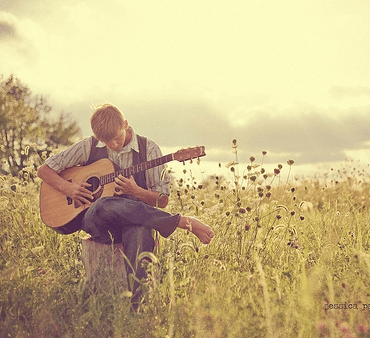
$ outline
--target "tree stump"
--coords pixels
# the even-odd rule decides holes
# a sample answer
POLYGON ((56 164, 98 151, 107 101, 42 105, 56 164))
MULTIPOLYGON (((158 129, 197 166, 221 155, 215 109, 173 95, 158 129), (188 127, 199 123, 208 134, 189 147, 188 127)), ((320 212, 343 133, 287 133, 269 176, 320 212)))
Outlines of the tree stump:
POLYGON ((125 263, 125 259, 123 253, 123 247, 122 243, 114 244, 102 244, 94 241, 90 239, 82 239, 82 254, 81 258, 85 268, 87 282, 92 284, 97 289, 101 291, 109 291, 111 288, 128 290, 127 277, 125 263))

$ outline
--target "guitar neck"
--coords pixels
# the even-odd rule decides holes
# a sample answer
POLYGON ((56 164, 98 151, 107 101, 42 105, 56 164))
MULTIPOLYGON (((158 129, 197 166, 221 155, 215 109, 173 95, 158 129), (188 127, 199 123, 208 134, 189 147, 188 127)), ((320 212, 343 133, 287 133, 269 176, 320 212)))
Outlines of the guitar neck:
POLYGON ((137 173, 156 167, 164 164, 174 160, 174 154, 168 154, 168 155, 155 159, 135 165, 129 167, 124 169, 117 170, 111 173, 104 175, 103 174, 100 178, 100 185, 103 185, 111 183, 120 175, 122 175, 127 178, 137 173))

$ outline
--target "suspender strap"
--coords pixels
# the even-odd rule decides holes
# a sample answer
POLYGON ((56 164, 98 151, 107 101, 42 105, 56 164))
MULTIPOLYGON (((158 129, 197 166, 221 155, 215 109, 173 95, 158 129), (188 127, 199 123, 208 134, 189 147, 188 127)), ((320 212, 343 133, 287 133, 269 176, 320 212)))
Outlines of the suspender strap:
POLYGON ((100 148, 95 146, 98 144, 98 140, 93 136, 92 137, 92 142, 90 154, 88 161, 87 160, 86 165, 88 165, 99 160, 103 158, 108 158, 108 155, 107 148, 105 147, 100 148))
MULTIPOLYGON (((137 135, 137 137, 139 148, 139 153, 133 151, 133 165, 136 165, 147 161, 147 146, 146 148, 147 143, 147 139, 144 137, 137 135)), ((147 189, 145 171, 133 175, 135 180, 138 185, 144 189, 147 189)))
MULTIPOLYGON (((133 166, 147 161, 147 138, 137 135, 137 137, 139 148, 139 153, 133 150, 133 166)), ((108 158, 108 154, 106 146, 101 148, 97 147, 98 141, 93 135, 91 149, 89 158, 85 165, 87 165, 97 161, 103 158, 108 158)), ((145 172, 141 172, 133 175, 136 182, 141 188, 147 189, 145 172)))

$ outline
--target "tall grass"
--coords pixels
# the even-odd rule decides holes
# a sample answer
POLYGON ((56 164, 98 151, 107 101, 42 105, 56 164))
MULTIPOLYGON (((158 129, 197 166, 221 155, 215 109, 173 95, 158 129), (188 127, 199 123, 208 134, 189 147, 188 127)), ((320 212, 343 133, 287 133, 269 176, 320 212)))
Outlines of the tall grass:
MULTIPOLYGON (((271 337, 369 337, 370 299, 370 255, 369 200, 370 184, 367 170, 353 169, 356 163, 348 162, 339 171, 333 170, 322 179, 295 180, 291 174, 292 160, 269 173, 263 167, 264 152, 259 162, 253 156, 245 168, 239 165, 236 140, 233 144, 235 158, 229 163, 230 177, 213 175, 199 183, 187 173, 172 182, 172 198, 167 210, 195 216, 214 228, 215 237, 209 246, 202 245, 192 234, 178 230, 168 239, 161 238, 157 252, 159 263, 158 278, 154 278, 145 285, 148 290, 146 301, 138 314, 130 314, 128 293, 123 290, 96 291, 85 282, 85 274, 81 258, 81 241, 78 234, 62 236, 42 224, 39 214, 38 203, 39 182, 29 182, 28 178, 1 177, 0 197, 0 337, 271 337)), ((157 269, 149 263, 148 269, 157 269)))

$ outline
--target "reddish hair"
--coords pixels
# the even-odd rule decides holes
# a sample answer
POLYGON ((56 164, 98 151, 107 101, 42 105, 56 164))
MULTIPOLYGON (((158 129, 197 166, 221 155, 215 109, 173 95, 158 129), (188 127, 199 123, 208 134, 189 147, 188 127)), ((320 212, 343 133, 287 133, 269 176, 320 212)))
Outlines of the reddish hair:
POLYGON ((92 130, 95 136, 99 141, 106 142, 113 140, 116 136, 119 130, 121 130, 124 126, 125 119, 124 116, 118 108, 110 104, 105 104, 96 108, 90 120, 92 130))

